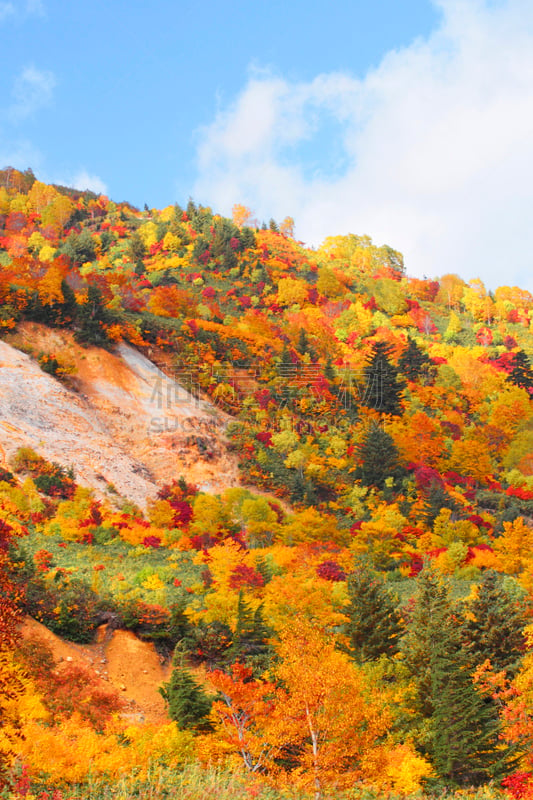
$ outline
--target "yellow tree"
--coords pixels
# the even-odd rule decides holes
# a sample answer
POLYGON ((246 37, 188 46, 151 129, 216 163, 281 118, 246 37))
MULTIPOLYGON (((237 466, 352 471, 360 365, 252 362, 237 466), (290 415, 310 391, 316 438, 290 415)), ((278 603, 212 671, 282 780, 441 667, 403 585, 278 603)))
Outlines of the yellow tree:
POLYGON ((21 613, 18 605, 21 593, 19 588, 12 582, 9 576, 10 563, 7 554, 9 544, 15 532, 12 526, 0 519, 0 790, 6 785, 10 766, 21 739, 20 731, 21 723, 20 702, 26 692, 27 687, 24 672, 14 661, 13 650, 19 640, 18 625, 21 618, 21 613))
POLYGON ((241 228, 247 225, 253 225, 255 221, 252 218, 253 213, 250 208, 245 206, 241 204, 235 204, 232 209, 232 218, 235 225, 239 228, 241 228))
POLYGON ((42 183, 40 181, 36 180, 28 193, 28 200, 31 207, 33 209, 39 214, 41 213, 43 209, 55 200, 60 196, 56 189, 53 186, 42 183))
POLYGON ((336 649, 333 637, 326 638, 316 627, 307 622, 301 621, 283 631, 277 650, 281 661, 276 673, 288 693, 277 710, 284 738, 294 746, 298 765, 292 773, 305 788, 313 787, 316 800, 322 798, 324 786, 339 788, 353 785, 354 779, 375 778, 374 770, 383 766, 383 754, 378 743, 390 728, 391 716, 378 692, 371 696, 362 673, 345 654, 336 649))
POLYGON ((279 227, 280 233, 284 236, 291 238, 295 237, 294 236, 294 220, 291 216, 286 216, 282 222, 279 227))
POLYGON ((494 304, 483 283, 480 279, 472 279, 463 292, 462 303, 466 310, 471 313, 474 318, 480 321, 485 321, 488 325, 492 320, 494 313, 494 304))
POLYGON ((446 274, 439 279, 440 288, 436 298, 436 303, 446 303, 449 309, 457 307, 462 297, 466 285, 462 279, 455 274, 446 274))
POLYGON ((61 232, 72 215, 75 209, 74 203, 68 197, 63 195, 59 195, 48 205, 41 210, 41 220, 43 225, 50 225, 57 234, 61 232))
POLYGON ((56 303, 64 303, 64 297, 62 287, 63 273, 56 264, 52 264, 39 282, 37 288, 40 300, 45 305, 50 305, 56 303))
POLYGON ((519 517, 511 522, 503 522, 504 531, 502 535, 498 537, 494 545, 494 549, 501 562, 502 570, 507 574, 518 575, 526 569, 530 572, 532 561, 531 555, 533 551, 533 528, 525 523, 523 517, 519 517))
POLYGON ((451 309, 449 320, 447 328, 444 334, 444 339, 446 342, 450 342, 456 339, 457 335, 461 332, 462 328, 462 324, 460 319, 458 315, 451 309))
POLYGON ((326 266, 319 269, 316 287, 319 293, 331 299, 341 296, 346 293, 346 287, 342 284, 334 270, 326 266))
POLYGON ((275 673, 283 688, 276 682, 253 680, 249 669, 238 663, 233 665, 231 675, 216 669, 208 675, 209 682, 219 695, 213 706, 213 720, 217 728, 214 736, 208 736, 200 743, 204 754, 211 759, 217 752, 238 754, 249 772, 266 772, 280 780, 279 754, 292 762, 285 778, 305 790, 312 789, 316 800, 321 800, 325 789, 342 790, 360 779, 382 790, 417 791, 421 779, 432 772, 427 762, 415 754, 410 745, 382 741, 391 728, 392 716, 383 693, 372 688, 365 673, 336 648, 332 637, 326 638, 316 625, 301 622, 284 628, 277 648, 281 661, 275 673))
POLYGON ((275 575, 273 579, 267 583, 263 590, 263 605, 264 617, 275 631, 282 631, 298 624, 303 619, 309 623, 322 629, 332 629, 348 621, 342 610, 348 601, 344 581, 335 582, 316 579, 316 559, 310 567, 297 563, 303 558, 301 551, 302 547, 283 548, 276 546, 271 550, 274 563, 279 570, 281 563, 286 571, 281 575, 275 575))
POLYGON ((459 473, 473 478, 481 483, 485 483, 488 475, 491 475, 493 471, 493 466, 490 455, 487 451, 487 446, 481 441, 474 431, 468 431, 467 435, 463 438, 453 442, 451 451, 451 455, 447 465, 449 469, 459 472, 459 473))
POLYGON ((308 286, 305 281, 298 280, 288 277, 279 279, 277 299, 278 304, 285 306, 290 306, 296 304, 301 306, 308 300, 308 286))

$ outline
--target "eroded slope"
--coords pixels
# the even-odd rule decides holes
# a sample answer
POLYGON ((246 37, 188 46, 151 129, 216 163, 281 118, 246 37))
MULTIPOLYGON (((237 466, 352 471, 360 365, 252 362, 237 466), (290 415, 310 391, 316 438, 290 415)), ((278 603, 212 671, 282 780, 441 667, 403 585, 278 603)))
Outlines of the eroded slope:
POLYGON ((77 481, 102 493, 114 487, 119 494, 142 506, 156 494, 158 486, 182 475, 207 490, 217 491, 239 482, 235 459, 226 452, 224 435, 225 419, 214 407, 193 397, 135 349, 121 343, 114 354, 93 347, 86 349, 79 347, 68 332, 50 330, 39 325, 25 324, 10 341, 34 353, 60 353, 62 359, 75 365, 72 389, 42 371, 35 359, 5 342, 0 340, 0 440, 6 460, 21 446, 30 446, 47 459, 74 468, 77 481))

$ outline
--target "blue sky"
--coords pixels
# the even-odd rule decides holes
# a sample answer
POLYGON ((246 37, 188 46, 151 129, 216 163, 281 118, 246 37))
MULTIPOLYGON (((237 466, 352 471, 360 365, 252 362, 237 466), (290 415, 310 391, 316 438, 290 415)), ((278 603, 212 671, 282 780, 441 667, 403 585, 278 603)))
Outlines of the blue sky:
POLYGON ((491 289, 501 284, 518 284, 533 291, 533 135, 533 5, 530 0, 333 0, 329 2, 203 2, 94 0, 90 3, 53 0, 0 0, 0 164, 33 168, 39 178, 106 192, 111 198, 158 208, 191 197, 227 215, 235 202, 250 205, 259 220, 294 218, 296 237, 315 246, 326 236, 351 232, 370 235, 377 244, 386 243, 404 252, 408 274, 431 276, 453 271, 466 279, 481 277, 491 289))

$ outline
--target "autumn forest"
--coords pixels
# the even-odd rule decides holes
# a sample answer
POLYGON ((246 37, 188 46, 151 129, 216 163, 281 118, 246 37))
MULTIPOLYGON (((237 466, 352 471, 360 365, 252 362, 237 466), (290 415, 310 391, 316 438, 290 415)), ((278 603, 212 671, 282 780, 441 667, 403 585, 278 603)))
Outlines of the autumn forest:
MULTIPOLYGON (((488 291, 480 280, 466 281, 452 271, 436 280, 409 277, 402 254, 362 233, 331 237, 314 250, 295 240, 293 219, 257 221, 249 208, 236 205, 231 220, 193 202, 144 211, 101 195, 37 181, 32 171, 0 170, 0 345, 46 376, 46 390, 83 405, 82 377, 87 363, 114 363, 135 351, 154 372, 148 441, 178 440, 188 469, 136 475, 154 488, 141 497, 104 478, 91 484, 75 446, 63 461, 46 455, 40 434, 21 446, 13 417, 0 419, 0 797, 8 799, 141 798, 300 800, 420 797, 533 798, 533 344, 533 295, 515 286, 488 291), (50 642, 68 642, 81 651, 121 632, 151 648, 167 676, 154 690, 164 709, 158 719, 139 714, 123 688, 86 663, 58 658, 50 642), (189 430, 181 430, 167 408, 181 391, 199 422, 189 430), (51 638, 27 634, 28 621, 51 638)), ((0 388, 16 405, 17 385, 0 388)), ((120 403, 113 399, 108 414, 120 414, 120 403)))

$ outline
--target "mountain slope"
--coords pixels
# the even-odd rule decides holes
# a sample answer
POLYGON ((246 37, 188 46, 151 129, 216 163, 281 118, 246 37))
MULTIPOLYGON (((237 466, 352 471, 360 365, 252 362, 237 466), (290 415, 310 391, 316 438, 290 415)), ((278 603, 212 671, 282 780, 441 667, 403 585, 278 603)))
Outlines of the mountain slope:
POLYGON ((122 496, 142 506, 157 493, 158 485, 186 474, 189 480, 217 490, 237 482, 236 466, 224 448, 224 419, 212 405, 196 399, 165 375, 143 355, 128 345, 121 344, 113 354, 97 348, 83 349, 74 342, 70 333, 49 330, 36 324, 22 325, 13 341, 40 354, 61 352, 63 358, 76 364, 76 375, 70 379, 72 389, 44 372, 30 356, 5 342, 0 342, 0 422, 4 455, 7 460, 21 446, 31 447, 48 460, 74 466, 78 482, 104 492, 112 486, 122 496))

